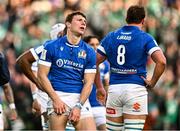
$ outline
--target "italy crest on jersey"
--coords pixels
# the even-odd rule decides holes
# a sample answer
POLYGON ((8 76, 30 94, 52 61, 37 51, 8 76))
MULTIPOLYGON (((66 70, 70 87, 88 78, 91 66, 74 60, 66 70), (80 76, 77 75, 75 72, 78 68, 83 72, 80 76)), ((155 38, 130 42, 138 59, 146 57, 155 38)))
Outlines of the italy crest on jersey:
POLYGON ((85 50, 80 50, 78 53, 78 58, 82 58, 85 59, 87 54, 86 54, 85 50))

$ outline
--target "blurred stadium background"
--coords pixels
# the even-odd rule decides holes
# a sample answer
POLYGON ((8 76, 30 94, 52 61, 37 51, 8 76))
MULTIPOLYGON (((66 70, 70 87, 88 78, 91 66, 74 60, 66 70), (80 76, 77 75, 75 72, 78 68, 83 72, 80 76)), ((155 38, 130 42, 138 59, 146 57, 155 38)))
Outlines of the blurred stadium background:
MULTIPOLYGON (((3 101, 3 106, 5 110, 6 117, 6 129, 40 129, 40 120, 33 115, 31 111, 32 98, 29 86, 29 80, 23 75, 21 71, 16 65, 16 58, 23 52, 33 46, 41 44, 46 40, 49 39, 49 32, 52 25, 58 22, 64 22, 64 19, 69 12, 76 10, 80 10, 87 15, 88 23, 88 28, 85 35, 93 34, 98 36, 101 38, 108 32, 113 30, 125 24, 125 13, 128 7, 133 4, 140 4, 145 6, 147 10, 147 15, 144 30, 153 35, 163 50, 167 59, 167 67, 165 72, 156 86, 155 89, 149 92, 149 114, 145 128, 148 130, 176 130, 180 129, 180 0, 0 0, 0 48, 6 55, 11 75, 11 79, 10 83, 13 89, 15 98, 15 102, 18 112, 20 118, 16 121, 12 122, 8 120, 8 107, 2 90, 0 90, 1 98, 3 101), (35 124, 35 120, 38 124, 35 124)), ((149 76, 151 76, 154 63, 149 59, 147 66, 149 70, 149 76)))

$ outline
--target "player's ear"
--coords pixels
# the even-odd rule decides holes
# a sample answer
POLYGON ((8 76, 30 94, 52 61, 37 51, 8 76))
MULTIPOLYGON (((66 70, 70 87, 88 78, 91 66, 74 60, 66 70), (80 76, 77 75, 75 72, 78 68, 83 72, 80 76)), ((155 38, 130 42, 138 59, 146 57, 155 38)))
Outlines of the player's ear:
POLYGON ((142 22, 142 26, 143 25, 145 21, 143 18, 141 24, 142 22))
POLYGON ((66 22, 66 27, 69 28, 71 24, 70 22, 66 22))

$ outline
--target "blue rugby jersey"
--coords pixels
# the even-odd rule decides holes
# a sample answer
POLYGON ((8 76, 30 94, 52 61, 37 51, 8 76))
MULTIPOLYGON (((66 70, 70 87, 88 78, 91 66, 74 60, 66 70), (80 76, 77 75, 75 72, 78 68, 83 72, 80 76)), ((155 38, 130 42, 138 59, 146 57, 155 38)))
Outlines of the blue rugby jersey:
MULTIPOLYGON (((100 75, 102 81, 104 81, 104 80, 107 74, 108 76, 109 74, 109 64, 107 60, 105 61, 99 65, 100 75)), ((96 87, 94 83, 93 86, 92 91, 89 97, 89 101, 92 107, 103 106, 97 101, 96 96, 96 87)))
POLYGON ((41 54, 40 61, 39 59, 39 64, 40 64, 51 67, 49 72, 48 77, 55 91, 61 91, 69 93, 81 93, 83 86, 84 73, 96 73, 96 55, 94 49, 88 45, 88 44, 81 40, 78 45, 73 45, 68 42, 67 37, 68 36, 63 36, 65 37, 58 38, 58 39, 47 42, 41 54))
POLYGON ((102 55, 106 56, 110 64, 110 84, 136 84, 143 85, 145 84, 143 80, 140 76, 142 76, 146 77, 147 72, 146 69, 146 64, 148 55, 150 55, 155 51, 160 49, 155 41, 152 36, 139 29, 138 27, 134 26, 123 26, 123 27, 113 32, 110 32, 101 42, 101 44, 96 51, 102 55))

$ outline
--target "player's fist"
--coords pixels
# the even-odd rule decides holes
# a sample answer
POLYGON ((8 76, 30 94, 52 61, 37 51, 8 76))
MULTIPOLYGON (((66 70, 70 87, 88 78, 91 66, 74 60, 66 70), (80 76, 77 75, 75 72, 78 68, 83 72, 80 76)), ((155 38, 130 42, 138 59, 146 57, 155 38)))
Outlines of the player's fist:
POLYGON ((106 92, 104 88, 99 88, 98 90, 97 88, 96 96, 97 100, 101 103, 99 104, 105 105, 106 101, 106 92))

